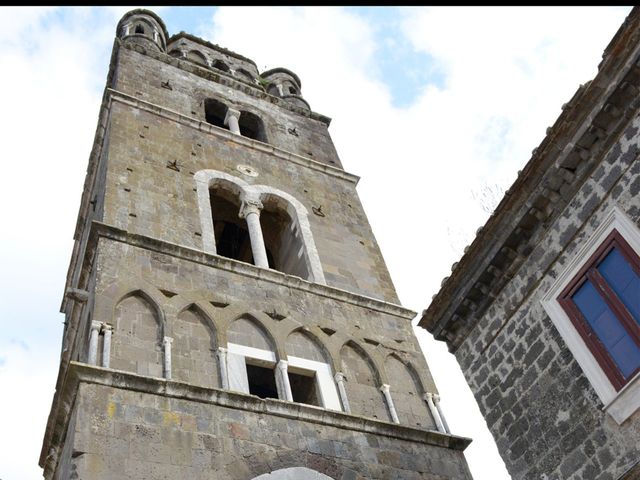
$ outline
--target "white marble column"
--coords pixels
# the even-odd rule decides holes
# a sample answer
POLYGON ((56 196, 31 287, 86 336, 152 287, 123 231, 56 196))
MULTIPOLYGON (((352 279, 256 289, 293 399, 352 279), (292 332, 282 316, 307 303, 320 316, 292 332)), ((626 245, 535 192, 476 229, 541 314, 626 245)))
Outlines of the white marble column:
POLYGON ((217 351, 217 355, 219 366, 221 385, 221 389, 229 389, 229 383, 227 365, 227 349, 223 347, 219 347, 217 351))
POLYGON ((173 339, 170 337, 165 336, 163 340, 164 354, 164 378, 170 381, 172 377, 171 372, 172 368, 171 351, 171 347, 173 339))
POLYGON ((387 384, 383 384, 380 388, 384 395, 387 405, 390 414, 393 422, 398 424, 400 423, 393 401, 390 392, 390 386, 387 384))
POLYGON ((348 400, 345 384, 346 377, 341 371, 335 374, 334 378, 338 388, 338 390, 344 411, 350 414, 351 412, 350 406, 348 400))
POLYGON ((255 265, 264 268, 269 268, 265 246, 260 223, 260 212, 263 206, 260 200, 256 198, 249 198, 245 196, 242 200, 239 217, 246 219, 250 238, 252 251, 255 265))
POLYGON ((88 363, 92 365, 97 365, 97 360, 98 340, 100 329, 102 324, 97 321, 92 321, 90 328, 89 348, 88 355, 88 363))
POLYGON ((284 97, 284 93, 283 89, 282 84, 277 84, 276 87, 278 91, 280 97, 284 97))
POLYGON ((279 398, 283 400, 289 401, 293 401, 293 398, 289 379, 288 374, 288 362, 284 360, 280 360, 277 364, 276 369, 276 384, 278 391, 279 398))
POLYGON ((441 420, 446 433, 450 433, 450 430, 440 406, 440 396, 437 394, 433 394, 433 399, 441 420))
POLYGON ((425 393, 424 398, 427 403, 432 416, 436 424, 438 431, 442 433, 446 433, 446 431, 443 424, 438 411, 434 403, 433 398, 434 394, 430 393, 425 393))
POLYGON ((105 368, 109 368, 110 364, 110 354, 112 331, 112 326, 106 324, 102 324, 103 340, 102 365, 105 368))
POLYGON ((241 112, 232 108, 228 108, 225 116, 224 123, 229 129, 233 134, 241 135, 239 124, 239 119, 241 112))

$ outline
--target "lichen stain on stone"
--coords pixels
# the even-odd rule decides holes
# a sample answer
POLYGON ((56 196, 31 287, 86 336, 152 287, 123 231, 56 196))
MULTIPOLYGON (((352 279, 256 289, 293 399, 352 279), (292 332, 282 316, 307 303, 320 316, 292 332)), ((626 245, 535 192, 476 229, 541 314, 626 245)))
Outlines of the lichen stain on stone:
POLYGON ((107 406, 107 413, 109 417, 109 418, 113 418, 115 415, 117 408, 116 403, 112 401, 110 401, 107 406))
POLYGON ((180 424, 180 417, 177 413, 169 411, 164 411, 163 414, 163 425, 172 425, 179 426, 180 424))

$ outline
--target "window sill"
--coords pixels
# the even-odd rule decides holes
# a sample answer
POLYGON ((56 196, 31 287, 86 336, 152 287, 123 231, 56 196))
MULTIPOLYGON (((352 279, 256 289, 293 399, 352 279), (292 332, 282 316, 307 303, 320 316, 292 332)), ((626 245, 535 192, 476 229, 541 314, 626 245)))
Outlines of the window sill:
POLYGON ((626 384, 609 403, 604 406, 603 410, 613 417, 619 426, 620 425, 637 411, 640 406, 640 372, 626 384))

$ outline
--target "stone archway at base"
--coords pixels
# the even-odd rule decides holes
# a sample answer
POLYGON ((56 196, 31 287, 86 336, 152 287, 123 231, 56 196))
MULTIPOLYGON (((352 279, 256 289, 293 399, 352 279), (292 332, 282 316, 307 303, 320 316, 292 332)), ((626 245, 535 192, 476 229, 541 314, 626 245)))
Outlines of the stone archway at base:
POLYGON ((333 478, 311 469, 304 467, 292 467, 288 468, 282 469, 269 473, 263 474, 252 479, 253 480, 334 480, 333 478))

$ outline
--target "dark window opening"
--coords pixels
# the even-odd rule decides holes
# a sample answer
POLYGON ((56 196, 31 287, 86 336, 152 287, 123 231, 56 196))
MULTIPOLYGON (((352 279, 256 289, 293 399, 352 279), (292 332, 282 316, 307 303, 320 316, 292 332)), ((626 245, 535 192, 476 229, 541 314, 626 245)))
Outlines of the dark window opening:
POLYGON ((288 373, 293 400, 295 402, 318 406, 322 406, 320 404, 315 373, 310 376, 296 373, 289 371, 288 373))
POLYGON ((640 259, 631 247, 617 231, 612 232, 561 294, 558 300, 614 387, 618 391, 632 378, 640 372, 640 259))
POLYGON ((182 53, 179 49, 175 49, 171 51, 170 50, 169 55, 173 57, 178 58, 182 57, 182 53))
POLYGON ((289 93, 295 95, 297 94, 297 90, 295 88, 290 86, 289 89, 289 93))
POLYGON ((261 398, 272 398, 279 399, 275 380, 275 373, 273 369, 260 366, 247 364, 246 367, 250 394, 255 395, 261 398))
POLYGON ((250 112, 242 111, 240 115, 239 122, 240 131, 242 136, 254 139, 262 142, 267 143, 266 133, 265 131, 264 124, 258 116, 250 112))
POLYGON ((225 118, 227 111, 227 107, 224 103, 219 101, 215 99, 210 98, 205 100, 204 104, 205 106, 205 118, 208 123, 215 126, 222 128, 227 128, 224 123, 225 118))
POLYGON ((145 33, 144 29, 142 25, 138 24, 135 28, 135 34, 143 34, 145 33))
POLYGON ((211 206, 214 228, 217 255, 253 264, 253 257, 251 248, 250 237, 246 225, 245 220, 238 217, 240 206, 236 196, 224 190, 211 189, 210 194, 211 206))
POLYGON ((260 218, 263 236, 269 262, 269 267, 276 270, 305 279, 309 279, 309 273, 306 262, 304 245, 299 228, 295 225, 287 211, 267 201, 261 213, 260 218))
POLYGON ((223 71, 225 72, 229 72, 230 69, 228 65, 224 62, 220 60, 215 60, 212 65, 212 67, 223 71))

